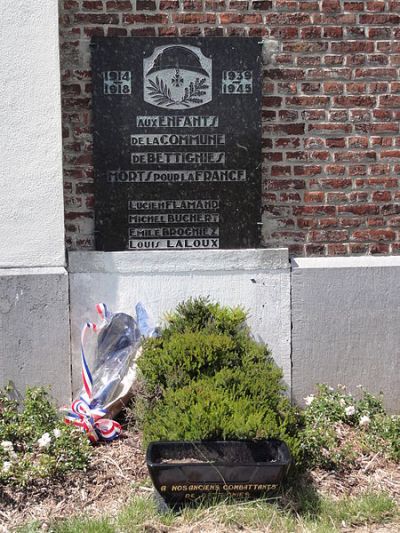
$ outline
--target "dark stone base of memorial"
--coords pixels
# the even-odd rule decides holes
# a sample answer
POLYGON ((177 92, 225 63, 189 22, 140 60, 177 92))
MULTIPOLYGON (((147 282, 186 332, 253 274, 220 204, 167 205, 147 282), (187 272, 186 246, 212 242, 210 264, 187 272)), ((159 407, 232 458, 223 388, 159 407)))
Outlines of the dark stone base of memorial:
POLYGON ((157 499, 172 507, 177 507, 210 495, 214 497, 219 495, 245 499, 259 497, 276 489, 286 476, 291 463, 291 455, 287 446, 284 442, 274 439, 252 441, 162 441, 150 443, 147 450, 146 460, 150 475, 156 491, 157 499))

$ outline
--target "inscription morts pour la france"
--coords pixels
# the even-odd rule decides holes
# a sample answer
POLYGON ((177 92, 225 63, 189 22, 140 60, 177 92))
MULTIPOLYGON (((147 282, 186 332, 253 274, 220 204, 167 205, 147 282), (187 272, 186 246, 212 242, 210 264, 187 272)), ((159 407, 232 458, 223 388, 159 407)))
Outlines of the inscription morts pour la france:
POLYGON ((105 251, 124 250, 249 248, 258 246, 261 197, 261 45, 256 38, 111 38, 95 37, 92 42, 95 181, 96 249, 105 251))

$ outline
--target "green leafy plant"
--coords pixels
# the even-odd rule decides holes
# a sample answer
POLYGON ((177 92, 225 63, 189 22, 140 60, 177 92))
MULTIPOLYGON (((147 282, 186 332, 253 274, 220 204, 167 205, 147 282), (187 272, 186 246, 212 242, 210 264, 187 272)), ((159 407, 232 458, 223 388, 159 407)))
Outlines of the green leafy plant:
POLYGON ((304 412, 304 428, 300 435, 302 442, 301 446, 306 466, 342 470, 355 465, 361 454, 379 453, 390 460, 400 461, 400 417, 387 415, 384 408, 382 398, 373 396, 365 390, 361 390, 361 396, 358 400, 346 391, 345 387, 339 387, 335 390, 325 385, 319 385, 317 395, 311 395, 305 398, 307 406, 304 412))
POLYGON ((10 398, 10 389, 0 391, 0 483, 8 483, 24 486, 37 479, 61 475, 69 471, 77 469, 83 469, 87 466, 90 455, 90 446, 86 437, 77 429, 66 425, 59 417, 56 408, 51 401, 46 390, 42 388, 29 388, 21 405, 16 401, 10 398))
POLYGON ((290 445, 292 453, 297 454, 299 447, 296 435, 299 422, 299 415, 286 396, 281 371, 275 364, 267 347, 251 338, 250 332, 245 322, 247 314, 240 308, 227 308, 200 298, 188 300, 177 307, 176 311, 168 316, 161 338, 148 340, 144 345, 143 353, 138 362, 141 373, 141 392, 136 402, 136 415, 144 430, 145 443, 154 440, 240 439, 269 437, 282 438, 290 445))

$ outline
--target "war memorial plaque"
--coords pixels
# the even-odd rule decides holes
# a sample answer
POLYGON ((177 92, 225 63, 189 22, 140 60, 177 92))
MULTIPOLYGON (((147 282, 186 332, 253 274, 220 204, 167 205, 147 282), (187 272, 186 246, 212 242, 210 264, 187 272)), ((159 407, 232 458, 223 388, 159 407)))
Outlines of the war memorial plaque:
POLYGON ((94 134, 96 249, 105 251, 132 250, 247 248, 258 247, 261 198, 261 45, 258 38, 93 38, 92 47, 94 134))

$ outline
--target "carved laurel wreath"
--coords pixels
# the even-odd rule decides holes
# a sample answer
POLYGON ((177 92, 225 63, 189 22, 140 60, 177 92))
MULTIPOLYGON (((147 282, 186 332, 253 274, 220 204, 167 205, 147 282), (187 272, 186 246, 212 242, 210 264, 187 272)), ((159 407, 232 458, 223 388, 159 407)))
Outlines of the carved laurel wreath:
POLYGON ((170 88, 166 82, 156 76, 155 81, 151 80, 148 80, 149 85, 146 87, 151 97, 157 105, 161 105, 170 106, 180 104, 186 107, 190 107, 190 103, 202 104, 204 100, 202 97, 206 94, 206 90, 209 88, 206 78, 197 78, 186 86, 184 90, 184 96, 179 100, 175 100, 172 96, 170 88))

